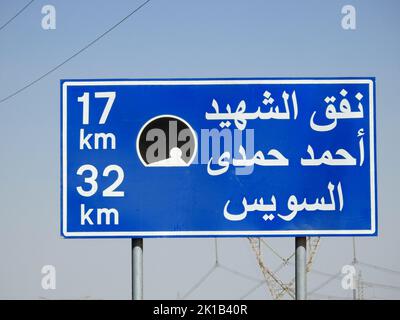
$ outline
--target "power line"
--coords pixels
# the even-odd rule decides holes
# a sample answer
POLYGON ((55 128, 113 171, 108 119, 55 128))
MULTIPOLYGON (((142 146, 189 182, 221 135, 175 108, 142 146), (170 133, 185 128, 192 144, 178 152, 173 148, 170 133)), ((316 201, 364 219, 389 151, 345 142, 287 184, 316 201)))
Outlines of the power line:
POLYGON ((395 270, 380 266, 372 264, 359 261, 358 260, 358 264, 359 264, 366 267, 382 271, 388 273, 390 273, 396 275, 400 275, 400 271, 395 270))
POLYGON ((35 1, 33 0, 32 0, 28 3, 21 9, 11 18, 5 23, 0 27, 0 32, 3 29, 16 18, 27 8, 35 1))
POLYGON ((257 285, 253 287, 243 295, 240 298, 240 300, 244 300, 246 298, 255 291, 259 288, 265 283, 267 283, 267 281, 265 280, 261 280, 263 281, 260 281, 257 285))
MULTIPOLYGON (((264 284, 268 283, 267 282, 266 280, 261 280, 257 285, 253 287, 245 294, 241 297, 240 296, 240 300, 242 300, 244 299, 260 287, 264 284)), ((284 261, 272 272, 277 273, 284 267, 288 264, 292 264, 288 261, 284 261)), ((294 254, 287 258, 287 260, 288 260, 292 259, 291 258, 294 254)))
POLYGON ((219 268, 220 268, 226 271, 244 279, 257 282, 261 281, 261 280, 252 276, 246 274, 240 271, 234 269, 230 267, 226 266, 222 264, 219 264, 219 268))
MULTIPOLYGON (((317 291, 319 290, 331 282, 339 277, 340 277, 341 273, 342 272, 338 272, 338 273, 331 275, 330 276, 328 279, 309 292, 309 294, 313 294, 317 291)), ((316 273, 323 274, 323 272, 322 272, 318 272, 316 273)), ((314 271, 315 273, 315 270, 314 271)))
POLYGON ((86 45, 68 58, 51 69, 36 79, 30 82, 26 85, 9 95, 1 99, 0 103, 2 103, 13 97, 23 91, 30 87, 44 78, 55 71, 87 49, 116 28, 125 21, 151 1, 152 0, 147 0, 135 9, 114 25, 99 36, 86 45))
POLYGON ((191 288, 184 294, 182 299, 186 299, 189 296, 203 284, 216 269, 220 269, 230 273, 247 280, 252 281, 258 282, 261 280, 259 279, 251 276, 220 263, 219 261, 218 250, 218 245, 217 238, 214 239, 214 243, 215 257, 214 264, 191 288))
MULTIPOLYGON (((260 281, 257 285, 253 287, 247 292, 242 296, 241 295, 240 300, 242 300, 246 298, 248 296, 255 291, 264 284, 268 283, 267 282, 266 280, 260 280, 260 281)), ((282 263, 272 272, 276 273, 278 272, 289 263, 290 265, 290 262, 284 262, 282 263)), ((289 257, 288 260, 290 260, 293 255, 289 257)))
POLYGON ((193 287, 189 289, 182 299, 184 300, 185 299, 194 292, 197 288, 201 286, 202 283, 206 281, 209 277, 218 267, 218 265, 213 265, 207 272, 207 273, 202 276, 193 286, 193 287))
MULTIPOLYGON (((340 280, 339 278, 341 274, 341 272, 334 274, 329 273, 313 269, 310 272, 324 276, 329 277, 328 279, 308 293, 313 294, 329 283, 334 280, 340 280)), ((391 285, 374 282, 367 281, 363 280, 362 282, 369 287, 374 287, 386 289, 395 290, 399 291, 400 287, 391 285)))
POLYGON ((264 239, 260 239, 263 244, 275 255, 276 255, 281 261, 286 262, 294 255, 294 253, 288 258, 286 258, 282 257, 279 253, 268 244, 264 239))
POLYGON ((324 294, 317 293, 313 293, 312 296, 324 298, 331 300, 349 300, 350 298, 343 296, 328 295, 324 294))
POLYGON ((385 289, 387 289, 399 291, 400 289, 400 287, 386 284, 379 283, 366 281, 363 281, 364 284, 369 287, 375 287, 385 289))

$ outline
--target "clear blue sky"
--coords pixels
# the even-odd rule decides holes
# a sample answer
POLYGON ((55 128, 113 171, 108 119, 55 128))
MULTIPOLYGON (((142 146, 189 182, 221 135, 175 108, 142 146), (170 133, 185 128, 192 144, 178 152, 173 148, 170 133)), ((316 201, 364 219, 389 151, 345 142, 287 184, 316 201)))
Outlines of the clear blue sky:
MULTIPOLYGON (((399 1, 324 1, 312 0, 256 1, 218 1, 152 0, 148 5, 101 40, 58 70, 28 89, 0 105, 0 298, 130 298, 130 240, 65 240, 59 236, 59 129, 59 79, 75 78, 290 77, 376 76, 377 85, 377 149, 378 153, 379 237, 357 239, 357 253, 359 260, 400 271, 399 232, 400 219, 398 206, 400 171, 397 163, 400 156, 398 125, 400 110, 397 101, 400 83, 399 1), (40 287, 41 267, 46 264, 55 265, 57 272, 57 290, 47 292, 40 287), (341 26, 341 7, 346 4, 355 5, 357 15, 357 30, 344 31, 341 26)), ((41 75, 87 44, 142 2, 138 1, 45 1, 37 0, 0 32, 0 99, 41 75), (45 31, 41 27, 41 7, 50 3, 56 7, 57 29, 45 31)), ((145 298, 180 298, 212 267, 214 259, 214 239, 145 239, 145 298)), ((258 282, 239 277, 222 269, 218 269, 189 297, 217 299, 239 299, 258 282)), ((219 259, 223 264, 259 279, 263 279, 247 239, 223 239, 219 243, 219 259)), ((323 238, 314 263, 315 269, 335 274, 352 259, 352 238, 323 238)), ((363 278, 367 281, 400 287, 400 275, 361 266, 363 278)), ((29 1, 25 0, 0 0, 0 26, 29 1)), ((376 287, 365 288, 365 297, 400 298, 400 289, 376 287)), ((318 294, 351 297, 351 292, 341 289, 340 281, 335 280, 318 290, 318 294)), ((294 239, 266 239, 283 256, 290 255, 294 246, 294 239)), ((316 288, 329 278, 311 272, 309 276, 309 290, 316 288)), ((264 284, 246 297, 257 299, 271 298, 264 284)), ((273 269, 280 261, 265 248, 265 263, 273 269)), ((278 274, 286 281, 291 279, 294 268, 287 267, 278 274)))

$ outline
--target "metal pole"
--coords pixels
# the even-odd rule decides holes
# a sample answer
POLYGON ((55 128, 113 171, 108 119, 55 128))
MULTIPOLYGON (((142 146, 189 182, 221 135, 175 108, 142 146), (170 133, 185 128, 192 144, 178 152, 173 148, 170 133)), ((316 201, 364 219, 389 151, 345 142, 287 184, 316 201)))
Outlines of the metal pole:
POLYGON ((132 248, 132 300, 143 300, 143 238, 132 238, 132 244, 131 242, 132 248))
POLYGON ((296 300, 307 300, 307 292, 306 269, 306 237, 296 237, 295 240, 295 296, 296 300))

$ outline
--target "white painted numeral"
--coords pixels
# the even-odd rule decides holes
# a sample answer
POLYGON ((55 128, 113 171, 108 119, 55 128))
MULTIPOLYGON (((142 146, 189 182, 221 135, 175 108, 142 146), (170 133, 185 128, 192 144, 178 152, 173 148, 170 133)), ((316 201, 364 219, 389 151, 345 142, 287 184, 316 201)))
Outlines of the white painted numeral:
POLYGON ((116 96, 116 92, 95 92, 95 98, 106 98, 108 99, 105 107, 102 114, 100 119, 99 124, 105 124, 105 123, 107 119, 114 102, 116 96))
POLYGON ((78 102, 82 102, 83 104, 83 112, 82 123, 85 125, 89 124, 89 94, 90 93, 86 92, 81 96, 77 98, 78 102))
POLYGON ((81 186, 77 187, 77 190, 79 194, 85 197, 89 197, 93 195, 97 192, 98 186, 96 180, 98 176, 98 173, 97 168, 91 165, 87 164, 86 165, 82 165, 77 171, 77 175, 81 175, 86 171, 88 171, 92 174, 88 177, 84 178, 85 183, 90 184, 91 188, 87 191, 84 190, 81 186))
MULTIPOLYGON (((120 186, 124 179, 124 171, 120 166, 116 165, 109 165, 104 169, 103 174, 104 177, 108 177, 111 172, 116 172, 117 176, 116 180, 109 186, 103 190, 102 195, 105 197, 124 197, 124 191, 115 191, 120 186)), ((77 175, 83 175, 85 171, 90 171, 90 176, 84 178, 84 182, 90 185, 90 190, 84 190, 82 186, 79 186, 76 188, 79 194, 85 197, 89 197, 94 195, 98 189, 98 184, 96 180, 98 176, 98 172, 97 168, 89 164, 85 164, 80 167, 77 171, 77 175)))
POLYGON ((103 172, 103 176, 107 176, 113 171, 117 173, 117 179, 108 187, 103 191, 103 196, 106 197, 124 197, 124 191, 115 191, 115 189, 119 187, 119 185, 123 182, 124 178, 124 172, 122 168, 120 166, 116 165, 110 165, 105 168, 103 172))
MULTIPOLYGON (((107 98, 107 101, 99 121, 99 124, 105 124, 106 122, 114 102, 116 97, 116 92, 95 92, 94 96, 96 97, 94 98, 107 98)), ((83 92, 85 93, 81 96, 77 98, 78 102, 82 102, 83 106, 83 108, 82 123, 85 125, 89 124, 89 92, 83 92)))

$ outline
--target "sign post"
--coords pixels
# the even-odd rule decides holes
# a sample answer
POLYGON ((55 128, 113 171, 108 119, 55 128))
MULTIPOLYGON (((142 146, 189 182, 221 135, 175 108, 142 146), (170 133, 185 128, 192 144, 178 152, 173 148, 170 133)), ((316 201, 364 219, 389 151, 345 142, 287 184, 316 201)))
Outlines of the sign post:
POLYGON ((143 300, 143 238, 132 238, 131 242, 132 256, 132 300, 143 300))
POLYGON ((375 78, 305 78, 265 79, 65 80, 61 80, 61 234, 67 238, 132 238, 132 298, 143 298, 143 237, 212 237, 235 236, 250 237, 283 236, 296 237, 296 299, 306 299, 306 236, 377 236, 375 97, 375 78))
POLYGON ((295 240, 295 296, 296 300, 307 300, 307 281, 306 276, 307 278, 306 266, 307 242, 306 237, 296 237, 295 240))

